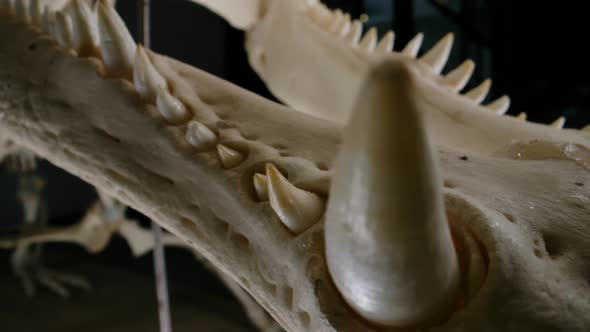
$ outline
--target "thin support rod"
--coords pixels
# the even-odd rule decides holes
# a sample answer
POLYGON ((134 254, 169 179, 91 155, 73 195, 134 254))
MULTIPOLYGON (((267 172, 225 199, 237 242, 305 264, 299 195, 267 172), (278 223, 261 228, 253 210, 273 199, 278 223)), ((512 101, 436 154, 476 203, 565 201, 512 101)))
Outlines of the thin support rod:
MULTIPOLYGON (((152 221, 152 230, 154 241, 153 257, 154 263, 154 268, 156 284, 156 291, 158 306, 158 312, 160 328, 160 332, 172 332, 172 328, 168 290, 165 255, 164 251, 162 230, 157 223, 152 221)), ((139 39, 145 48, 150 48, 150 0, 138 0, 137 4, 139 28, 138 29, 139 39)))

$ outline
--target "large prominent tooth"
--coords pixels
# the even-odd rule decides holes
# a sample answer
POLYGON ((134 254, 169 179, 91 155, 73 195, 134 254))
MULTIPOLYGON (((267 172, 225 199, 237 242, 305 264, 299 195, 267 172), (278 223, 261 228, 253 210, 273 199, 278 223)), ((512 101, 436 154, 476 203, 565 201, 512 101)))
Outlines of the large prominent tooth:
POLYGON ((131 80, 132 76, 136 47, 137 47, 122 18, 119 16, 114 7, 100 3, 98 9, 98 19, 100 46, 102 57, 109 76, 125 78, 131 80))
POLYGON ((172 95, 164 88, 160 88, 157 96, 156 103, 157 108, 159 112, 169 123, 174 124, 180 124, 186 122, 190 118, 191 114, 186 107, 182 102, 172 95))
POLYGON ((557 118, 556 120, 549 125, 550 127, 558 129, 562 129, 564 127, 566 120, 566 118, 562 116, 562 117, 557 118))
POLYGON ((217 142, 217 138, 216 134, 207 127, 201 123, 196 121, 189 122, 185 136, 187 142, 197 149, 197 150, 204 151, 211 149, 215 146, 217 142))
POLYGON ((343 133, 343 140, 332 180, 325 227, 326 261, 333 280, 346 302, 359 314, 369 321, 380 325, 406 327, 439 320, 450 312, 456 299, 459 279, 459 266, 443 204, 442 183, 438 170, 436 157, 420 118, 419 101, 414 99, 413 85, 418 75, 410 65, 400 61, 390 61, 372 68, 360 92, 348 126, 343 133))
POLYGON ((510 98, 505 95, 501 97, 494 101, 484 106, 490 109, 496 113, 496 114, 501 115, 505 114, 509 108, 510 104, 510 98))
POLYGON ((266 172, 268 183, 267 187, 270 204, 277 215, 286 227, 296 234, 300 234, 320 220, 325 210, 325 201, 316 194, 298 188, 291 184, 280 172, 273 164, 266 164, 266 172))
POLYGON ((454 39, 454 33, 448 33, 434 46, 425 54, 419 60, 426 64, 432 68, 433 72, 439 74, 448 60, 452 47, 454 39))
POLYGON ((491 83, 492 83, 491 79, 485 79, 480 85, 465 93, 464 96, 474 101, 475 103, 480 104, 486 97, 491 87, 491 83))
POLYGON ((74 43, 73 39, 72 24, 70 17, 61 12, 56 12, 55 17, 55 26, 54 31, 56 40, 62 47, 67 48, 72 48, 74 43))
POLYGON ((468 82, 474 72, 475 64, 472 60, 468 59, 459 66, 450 72, 446 74, 443 80, 444 84, 449 87, 454 91, 459 91, 463 89, 468 82))
POLYGON ((243 154, 222 144, 217 144, 217 151, 221 161, 224 168, 229 169, 238 166, 245 158, 243 154))
POLYGON ((362 24, 363 23, 358 20, 354 20, 348 33, 345 38, 345 42, 349 43, 349 44, 354 46, 357 45, 362 34, 362 24))
POLYGON ((401 52, 402 54, 415 58, 418 53, 423 41, 423 37, 424 37, 422 33, 418 33, 412 40, 410 40, 401 52))
POLYGON ((99 36, 96 11, 92 8, 87 0, 72 0, 71 5, 71 13, 75 44, 76 46, 76 50, 80 56, 93 56, 98 54, 99 36))
POLYGON ((253 177, 254 188, 256 192, 259 201, 264 202, 262 201, 267 201, 269 200, 268 195, 268 177, 262 174, 258 173, 256 173, 253 177))
POLYGON ((135 54, 135 59, 133 71, 133 78, 136 91, 149 102, 155 102, 159 89, 167 89, 167 84, 165 79, 158 72, 153 65, 146 52, 146 51, 142 45, 138 45, 135 54))
POLYGON ((391 52, 393 50, 395 35, 393 31, 389 31, 382 37, 378 44, 376 48, 376 53, 378 53, 382 54, 391 52))
POLYGON ((372 27, 365 34, 359 43, 358 47, 360 49, 370 53, 374 51, 377 45, 377 32, 376 28, 372 27))

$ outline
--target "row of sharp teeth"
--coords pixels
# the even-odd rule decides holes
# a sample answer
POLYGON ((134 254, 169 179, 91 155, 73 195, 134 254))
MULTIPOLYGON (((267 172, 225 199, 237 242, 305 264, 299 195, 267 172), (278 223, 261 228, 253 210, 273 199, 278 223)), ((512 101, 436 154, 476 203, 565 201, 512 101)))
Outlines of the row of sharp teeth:
MULTIPOLYGON (((195 120, 189 108, 171 93, 167 81, 157 70, 143 47, 135 43, 125 24, 112 5, 103 1, 97 1, 91 6, 87 0, 72 0, 63 10, 54 12, 40 5, 39 0, 21 1, 12 1, 0 0, 0 11, 7 11, 23 21, 39 28, 48 35, 54 38, 62 47, 73 51, 79 56, 95 57, 101 59, 104 66, 104 75, 111 78, 119 78, 133 81, 136 92, 149 104, 155 104, 158 111, 168 124, 176 126, 186 125, 185 140, 199 152, 203 152, 215 150, 223 167, 227 169, 237 167, 246 159, 244 154, 220 143, 217 134, 203 123, 195 120)), ((257 174, 254 178, 254 186, 261 201, 268 201, 280 220, 295 234, 300 234, 320 219, 325 209, 325 200, 313 193, 299 189, 289 182, 273 165, 269 164, 266 169, 266 175, 257 174)))
MULTIPOLYGON (((338 9, 333 11, 329 9, 320 1, 311 3, 307 10, 308 17, 319 26, 351 46, 367 53, 382 54, 393 52, 394 41, 395 37, 393 31, 388 31, 378 42, 377 29, 373 26, 362 36, 363 26, 360 20, 351 20, 350 15, 338 9)), ((440 74, 448 60, 454 39, 453 33, 448 33, 418 60, 430 67, 435 74, 440 74)), ((467 84, 475 70, 475 64, 472 60, 468 59, 442 77, 442 83, 454 92, 460 92, 467 84)), ((486 79, 481 84, 462 95, 478 104, 482 103, 490 91, 491 85, 491 79, 486 79)), ((416 58, 423 41, 423 33, 418 33, 399 53, 409 57, 416 58)), ((505 95, 483 106, 499 115, 504 115, 510 107, 510 98, 505 95)), ((548 126, 554 128, 561 129, 565 123, 565 119, 561 116, 548 126)), ((526 114, 519 114, 517 118, 526 120, 526 114)))

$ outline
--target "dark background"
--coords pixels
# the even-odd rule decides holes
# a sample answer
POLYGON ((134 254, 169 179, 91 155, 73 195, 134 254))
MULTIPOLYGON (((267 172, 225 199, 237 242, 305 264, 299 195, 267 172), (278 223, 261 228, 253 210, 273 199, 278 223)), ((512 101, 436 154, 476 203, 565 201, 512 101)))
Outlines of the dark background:
MULTIPOLYGON (((530 121, 547 123, 564 114, 567 118, 566 127, 579 128, 590 123, 590 53, 588 45, 588 15, 582 1, 545 2, 541 1, 457 0, 453 1, 361 0, 340 1, 326 0, 328 6, 343 8, 355 17, 365 13, 369 16, 368 26, 379 26, 381 34, 392 28, 396 33, 396 50, 400 48, 418 32, 425 32, 425 41, 421 51, 427 50, 449 31, 455 32, 456 42, 447 70, 459 64, 466 58, 472 58, 478 65, 470 83, 472 87, 490 76, 494 82, 489 101, 505 93, 510 95, 512 104, 509 114, 528 113, 530 121)), ((271 99, 273 97, 249 67, 243 46, 243 33, 232 28, 219 17, 198 5, 182 0, 152 0, 152 49, 191 64, 271 99)), ((41 162, 40 172, 47 182, 46 195, 50 209, 51 224, 67 224, 79 219, 95 198, 93 188, 46 162, 41 162)), ((21 210, 15 196, 16 180, 14 175, 4 172, 0 176, 0 233, 17 231, 21 218, 21 210)), ((125 265, 147 274, 151 273, 150 258, 143 258, 134 266, 129 258, 120 258, 121 254, 128 255, 123 243, 115 243, 114 248, 99 257, 104 262, 125 265)), ((137 26, 135 0, 119 0, 117 7, 134 35, 137 26)), ((196 266, 189 254, 178 258, 172 258, 172 264, 178 260, 189 266, 196 266)), ((7 259, 0 264, 9 264, 7 259)))

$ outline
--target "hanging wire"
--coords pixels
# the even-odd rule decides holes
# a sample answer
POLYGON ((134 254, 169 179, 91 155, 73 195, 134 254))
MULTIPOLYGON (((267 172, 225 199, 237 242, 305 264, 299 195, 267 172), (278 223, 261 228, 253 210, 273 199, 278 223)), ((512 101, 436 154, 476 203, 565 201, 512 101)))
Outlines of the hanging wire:
MULTIPOLYGON (((153 257, 154 261, 154 267, 156 286, 160 332, 172 332, 172 328, 168 290, 165 255, 164 254, 164 248, 162 238, 163 237, 162 230, 157 223, 152 221, 152 230, 154 241, 153 257)), ((138 0, 137 4, 139 28, 138 29, 139 39, 145 48, 150 48, 150 0, 138 0)))

